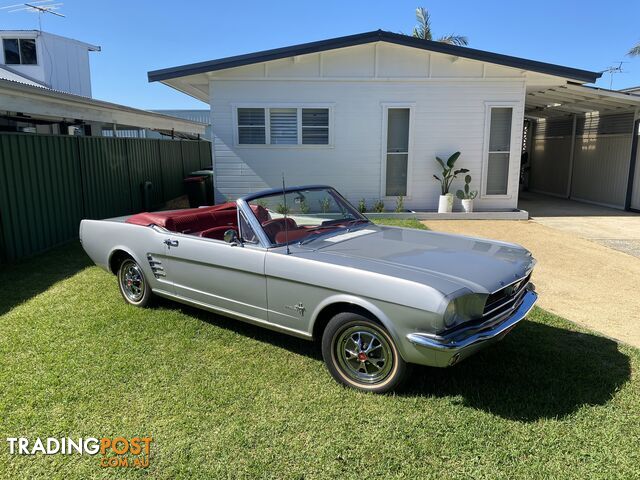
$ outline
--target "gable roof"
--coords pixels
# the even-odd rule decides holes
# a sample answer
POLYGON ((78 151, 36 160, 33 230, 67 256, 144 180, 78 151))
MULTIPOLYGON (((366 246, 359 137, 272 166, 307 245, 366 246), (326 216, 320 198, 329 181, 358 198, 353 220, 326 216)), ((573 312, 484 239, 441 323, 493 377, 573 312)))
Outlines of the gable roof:
POLYGON ((602 75, 601 73, 588 71, 505 55, 433 41, 425 40, 401 34, 380 30, 358 34, 251 53, 147 72, 149 82, 159 81, 242 66, 296 56, 376 42, 384 42, 486 62, 565 78, 584 83, 593 83, 602 75))

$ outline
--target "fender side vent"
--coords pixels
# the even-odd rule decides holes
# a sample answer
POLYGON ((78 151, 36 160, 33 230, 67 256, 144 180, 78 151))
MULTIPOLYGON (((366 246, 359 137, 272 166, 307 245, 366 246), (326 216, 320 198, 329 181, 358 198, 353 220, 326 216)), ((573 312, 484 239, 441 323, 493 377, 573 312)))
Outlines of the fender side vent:
POLYGON ((166 275, 161 261, 155 259, 151 254, 147 254, 147 259, 149 263, 151 269, 155 277, 158 278, 162 277, 166 277, 166 275))

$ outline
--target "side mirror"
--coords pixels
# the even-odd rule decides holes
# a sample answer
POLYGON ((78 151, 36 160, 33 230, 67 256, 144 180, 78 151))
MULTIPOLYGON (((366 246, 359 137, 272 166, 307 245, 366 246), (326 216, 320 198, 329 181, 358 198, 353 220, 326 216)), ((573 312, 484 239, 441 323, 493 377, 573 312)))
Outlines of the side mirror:
POLYGON ((232 229, 230 229, 225 231, 224 236, 224 241, 232 245, 237 245, 240 243, 236 231, 232 229))

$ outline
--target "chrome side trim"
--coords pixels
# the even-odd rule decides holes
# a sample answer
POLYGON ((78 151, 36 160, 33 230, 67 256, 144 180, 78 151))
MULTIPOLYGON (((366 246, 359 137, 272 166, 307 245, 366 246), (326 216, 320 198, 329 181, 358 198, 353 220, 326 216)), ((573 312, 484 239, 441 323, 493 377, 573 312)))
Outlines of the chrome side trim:
POLYGON ((437 351, 445 351, 451 353, 464 349, 476 344, 490 340, 506 332, 526 317, 533 307, 537 300, 538 296, 534 291, 528 291, 525 295, 519 307, 509 316, 501 322, 488 328, 467 336, 461 335, 455 333, 448 337, 443 337, 436 335, 425 333, 411 333, 406 336, 407 340, 415 345, 437 351))
POLYGON ((313 340, 312 335, 306 332, 279 325, 251 316, 245 315, 232 310, 213 306, 209 304, 190 299, 161 289, 152 289, 153 293, 168 299, 216 313, 242 321, 272 330, 291 335, 308 340, 313 340))

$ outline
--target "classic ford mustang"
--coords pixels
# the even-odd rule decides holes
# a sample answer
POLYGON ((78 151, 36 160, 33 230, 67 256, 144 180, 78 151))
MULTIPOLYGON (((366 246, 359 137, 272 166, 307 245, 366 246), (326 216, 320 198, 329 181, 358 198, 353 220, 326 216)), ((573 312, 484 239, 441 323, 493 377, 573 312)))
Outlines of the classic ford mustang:
POLYGON ((203 208, 140 214, 105 220, 82 220, 79 237, 86 252, 96 264, 115 274, 124 300, 140 308, 148 305, 154 294, 299 337, 321 340, 322 354, 331 375, 342 384, 366 391, 383 392, 396 388, 406 375, 408 363, 448 367, 504 336, 530 311, 538 297, 530 280, 535 261, 529 252, 518 245, 448 234, 374 225, 330 186, 308 186, 265 191, 243 197, 234 202, 203 208))

